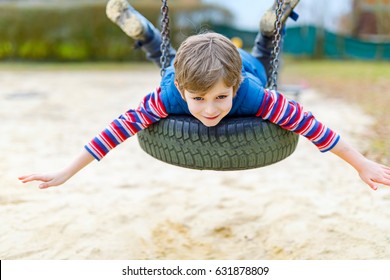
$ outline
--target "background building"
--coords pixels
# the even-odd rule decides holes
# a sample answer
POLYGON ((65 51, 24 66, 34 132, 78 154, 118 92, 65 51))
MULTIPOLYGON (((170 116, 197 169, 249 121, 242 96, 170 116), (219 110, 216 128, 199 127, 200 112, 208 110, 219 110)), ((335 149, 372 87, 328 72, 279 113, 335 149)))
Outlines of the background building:
POLYGON ((378 40, 385 39, 390 40, 390 0, 354 0, 353 5, 353 18, 352 35, 355 37, 378 40))

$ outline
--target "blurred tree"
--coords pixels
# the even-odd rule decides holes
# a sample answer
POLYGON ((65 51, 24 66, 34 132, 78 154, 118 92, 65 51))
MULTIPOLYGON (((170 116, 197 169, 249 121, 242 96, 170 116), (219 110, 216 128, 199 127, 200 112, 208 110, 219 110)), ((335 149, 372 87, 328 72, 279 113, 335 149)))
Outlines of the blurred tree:
POLYGON ((353 7, 353 24, 352 35, 356 37, 374 40, 390 40, 390 0, 354 0, 353 7))

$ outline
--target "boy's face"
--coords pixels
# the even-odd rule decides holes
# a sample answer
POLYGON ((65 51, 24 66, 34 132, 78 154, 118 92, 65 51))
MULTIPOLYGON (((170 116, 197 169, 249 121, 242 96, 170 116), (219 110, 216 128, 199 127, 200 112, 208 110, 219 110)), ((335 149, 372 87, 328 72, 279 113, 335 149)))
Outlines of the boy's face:
POLYGON ((205 126, 209 127, 217 125, 230 111, 232 107, 233 93, 233 87, 227 87, 221 79, 206 94, 202 94, 186 91, 185 89, 183 94, 186 101, 188 105, 189 110, 193 116, 203 123, 205 126))

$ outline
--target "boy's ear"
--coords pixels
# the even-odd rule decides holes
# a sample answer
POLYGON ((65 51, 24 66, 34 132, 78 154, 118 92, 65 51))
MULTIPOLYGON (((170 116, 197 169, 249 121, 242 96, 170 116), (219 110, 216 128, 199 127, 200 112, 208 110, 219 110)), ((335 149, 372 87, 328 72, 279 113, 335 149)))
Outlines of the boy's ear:
POLYGON ((181 93, 178 81, 175 79, 174 82, 174 84, 178 91, 181 93))
POLYGON ((185 99, 184 94, 185 93, 181 92, 178 81, 176 79, 174 82, 175 87, 176 87, 180 94, 183 99, 184 101, 185 99))

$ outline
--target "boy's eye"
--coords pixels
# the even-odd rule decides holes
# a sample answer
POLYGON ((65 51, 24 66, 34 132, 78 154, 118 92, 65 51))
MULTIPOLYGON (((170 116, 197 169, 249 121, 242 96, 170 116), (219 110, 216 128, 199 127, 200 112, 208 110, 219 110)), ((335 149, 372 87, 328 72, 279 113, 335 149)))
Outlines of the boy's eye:
POLYGON ((193 100, 200 101, 204 100, 203 99, 202 97, 194 97, 193 100))
POLYGON ((219 99, 224 99, 228 96, 226 95, 220 95, 216 98, 219 99))

